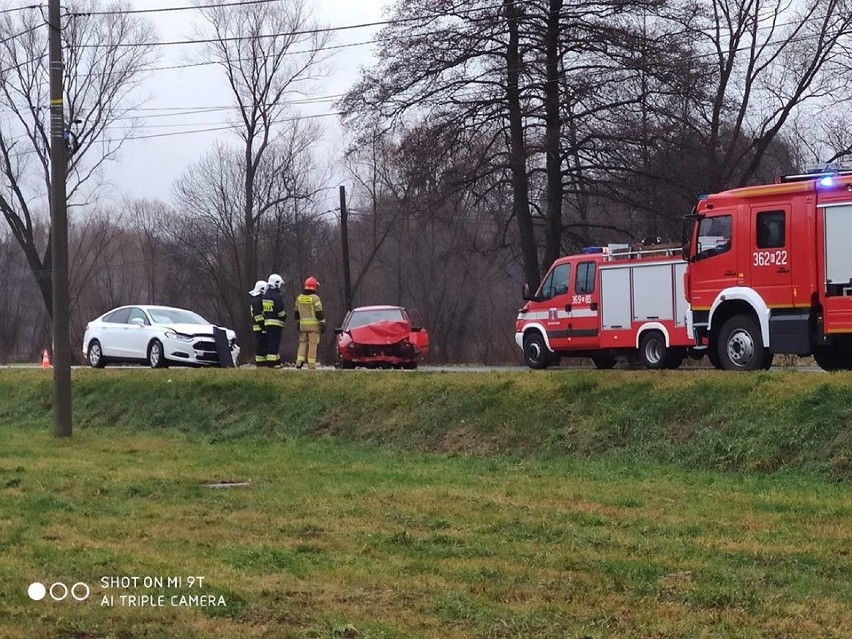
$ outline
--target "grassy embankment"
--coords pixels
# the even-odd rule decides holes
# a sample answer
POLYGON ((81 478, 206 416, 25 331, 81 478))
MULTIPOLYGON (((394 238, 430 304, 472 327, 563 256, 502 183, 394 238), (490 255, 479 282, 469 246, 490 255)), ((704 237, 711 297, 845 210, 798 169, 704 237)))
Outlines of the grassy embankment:
MULTIPOLYGON (((75 435, 70 441, 51 438, 49 376, 40 371, 0 373, 0 636, 37 638, 343 637, 852 637, 852 499, 850 489, 852 375, 585 372, 468 374, 273 373, 269 371, 108 371, 75 371, 75 435), (144 588, 103 589, 101 576, 205 576, 202 593, 224 596, 225 608, 122 607, 119 595, 161 594, 144 588), (31 602, 24 592, 32 581, 86 582, 93 588, 88 602, 31 602), (199 485, 210 480, 247 480, 248 488, 212 490, 199 485), (104 594, 116 597, 114 607, 100 606, 104 594)), ((191 594, 185 585, 162 594, 191 594)))

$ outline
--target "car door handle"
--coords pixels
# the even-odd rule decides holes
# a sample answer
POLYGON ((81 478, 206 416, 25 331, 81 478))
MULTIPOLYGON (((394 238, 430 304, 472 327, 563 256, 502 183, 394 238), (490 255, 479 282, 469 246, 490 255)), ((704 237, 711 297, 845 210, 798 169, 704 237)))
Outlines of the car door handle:
POLYGON ((780 274, 783 274, 790 273, 790 270, 786 268, 782 267, 783 268, 780 268, 776 271, 780 274))
POLYGON ((735 277, 736 275, 736 273, 732 271, 725 271, 723 275, 727 277, 735 277))

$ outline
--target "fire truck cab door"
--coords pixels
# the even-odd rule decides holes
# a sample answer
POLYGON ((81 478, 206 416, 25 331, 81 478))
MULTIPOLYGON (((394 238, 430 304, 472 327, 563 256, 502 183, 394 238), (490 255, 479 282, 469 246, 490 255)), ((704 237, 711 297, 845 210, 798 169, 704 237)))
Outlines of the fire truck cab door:
POLYGON ((741 251, 738 245, 738 238, 749 236, 738 235, 732 227, 734 217, 731 211, 715 210, 699 220, 697 233, 695 251, 690 268, 691 273, 690 277, 691 283, 690 300, 693 310, 709 310, 720 291, 738 284, 738 255, 741 251))
POLYGON ((790 228, 791 220, 790 207, 783 205, 752 208, 750 218, 750 239, 749 262, 745 267, 751 272, 748 280, 764 300, 769 308, 790 308, 793 304, 792 282, 791 237, 790 228))
POLYGON ((582 261, 577 264, 573 285, 571 289, 571 309, 568 328, 569 349, 584 349, 595 348, 599 347, 600 310, 599 291, 596 285, 597 277, 597 263, 593 261, 582 261))
POLYGON ((569 333, 568 327, 571 313, 571 285, 571 263, 564 263, 554 266, 546 277, 539 290, 535 307, 539 320, 543 325, 546 331, 551 350, 558 351, 566 349, 569 343, 568 337, 569 333))

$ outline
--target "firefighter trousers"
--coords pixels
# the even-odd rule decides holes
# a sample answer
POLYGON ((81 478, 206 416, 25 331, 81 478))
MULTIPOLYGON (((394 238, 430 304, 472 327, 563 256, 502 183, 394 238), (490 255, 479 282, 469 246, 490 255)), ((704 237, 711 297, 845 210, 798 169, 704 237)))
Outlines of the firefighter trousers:
POLYGON ((255 331, 254 333, 256 350, 255 363, 258 366, 264 366, 266 363, 266 348, 267 336, 265 331, 255 331))
POLYGON ((282 331, 282 327, 276 326, 271 326, 267 325, 266 330, 266 339, 265 360, 267 366, 276 366, 281 364, 280 352, 280 344, 282 331))
POLYGON ((296 365, 300 368, 307 359, 308 367, 312 369, 316 367, 316 360, 317 350, 320 334, 318 327, 311 327, 307 329, 300 329, 299 336, 299 344, 296 365))

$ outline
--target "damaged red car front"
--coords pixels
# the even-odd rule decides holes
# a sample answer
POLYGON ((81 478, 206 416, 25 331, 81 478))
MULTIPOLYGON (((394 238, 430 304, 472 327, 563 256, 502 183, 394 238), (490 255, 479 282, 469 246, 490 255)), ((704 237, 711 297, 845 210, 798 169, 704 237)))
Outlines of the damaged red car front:
POLYGON ((339 368, 353 368, 357 366, 416 368, 418 363, 427 355, 429 348, 429 339, 418 310, 394 306, 370 306, 355 308, 347 314, 341 328, 337 329, 338 364, 339 368))

